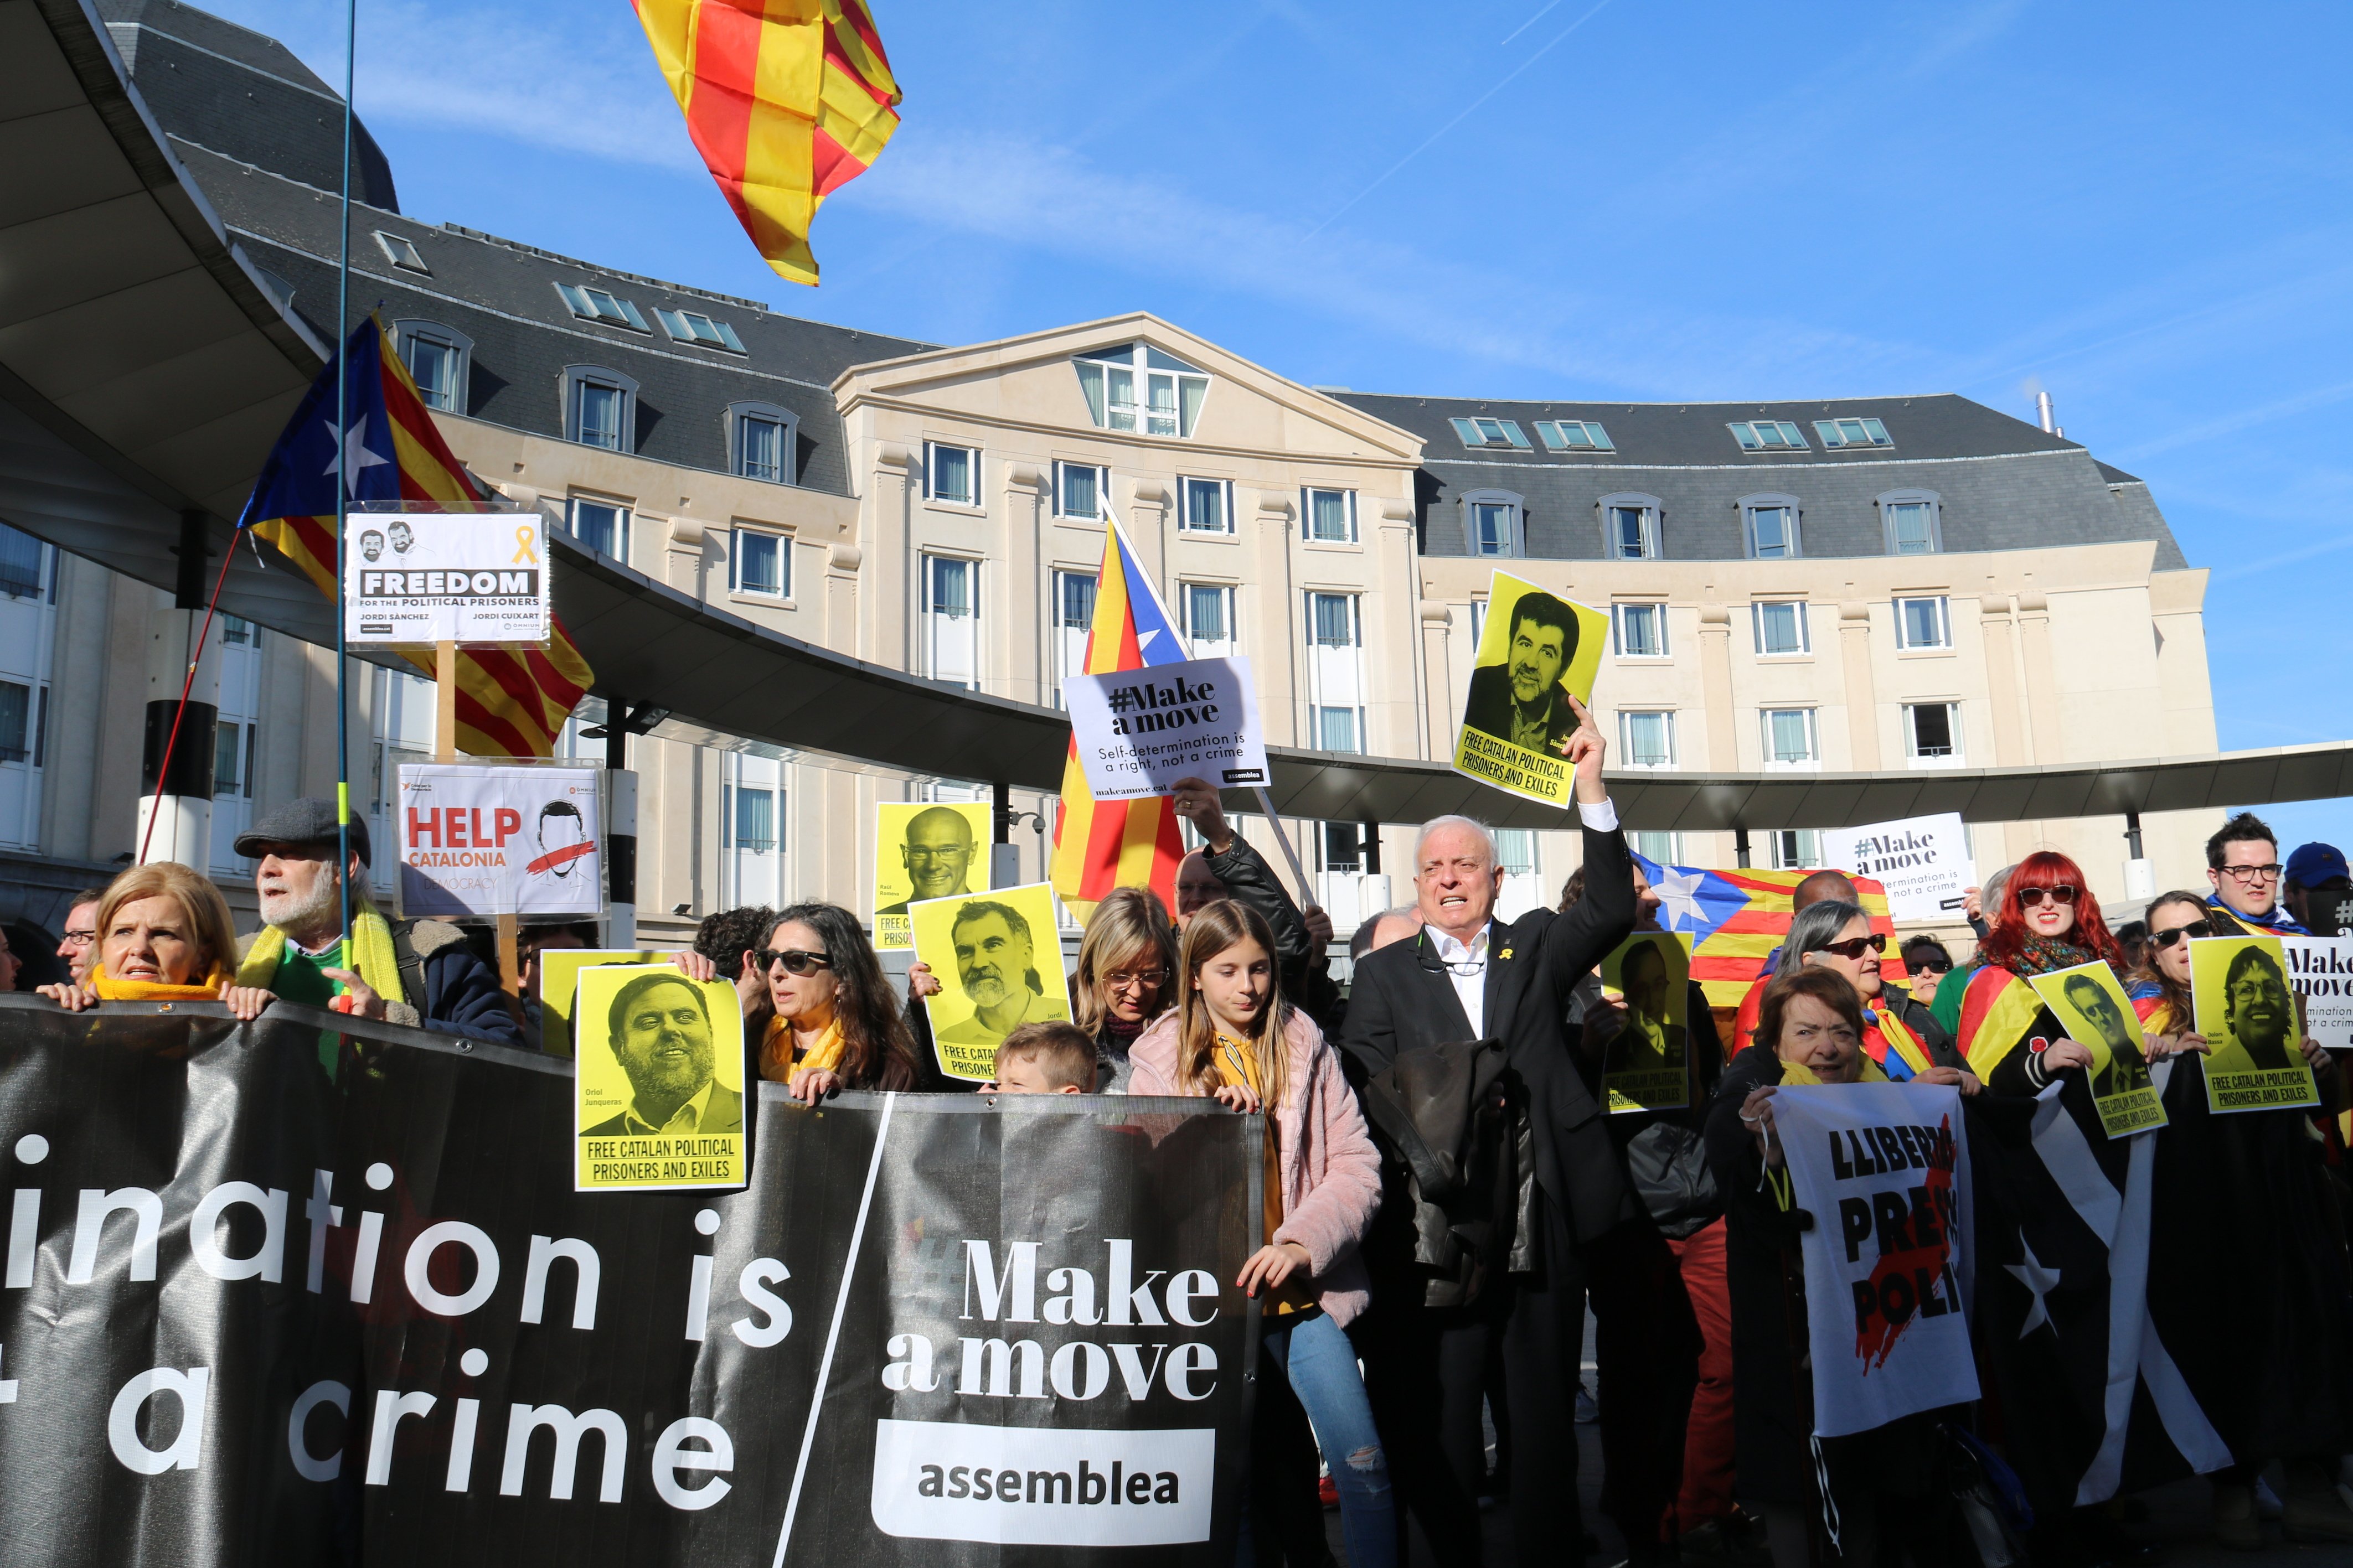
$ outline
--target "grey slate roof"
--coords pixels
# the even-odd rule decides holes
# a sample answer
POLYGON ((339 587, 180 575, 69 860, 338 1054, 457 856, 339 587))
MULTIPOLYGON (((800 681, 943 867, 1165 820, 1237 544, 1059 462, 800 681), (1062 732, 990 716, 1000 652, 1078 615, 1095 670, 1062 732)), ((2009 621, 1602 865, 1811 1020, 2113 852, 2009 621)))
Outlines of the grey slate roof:
POLYGON ((1803 552, 1812 558, 1887 553, 1878 498, 1896 489, 1929 490, 1939 499, 1943 548, 1948 552, 2137 540, 2155 541, 2157 570, 2185 566, 2179 545, 2142 481, 2095 461, 2083 447, 1957 395, 1801 402, 1654 404, 1511 402, 1345 392, 1334 396, 1424 437, 1416 513, 1424 554, 1469 554, 1461 496, 1488 489, 1521 497, 1528 556, 1555 559, 1604 559, 1601 498, 1625 492, 1659 500, 1662 556, 1668 559, 1739 559, 1746 552, 1739 503, 1743 497, 1777 493, 1799 500, 1803 552), (1812 422, 1835 416, 1880 418, 1894 444, 1884 448, 1822 449, 1812 422), (1551 451, 1538 440, 1536 421, 1587 420, 1602 425, 1616 449, 1610 453, 1551 451), (1726 425, 1757 418, 1795 423, 1809 444, 1805 452, 1746 452, 1726 425), (1450 420, 1478 416, 1517 420, 1533 449, 1466 448, 1450 420))
MULTIPOLYGON (((324 189, 340 190, 343 151, 342 98, 278 41, 175 0, 96 0, 96 7, 143 100, 169 132, 324 189)), ((399 205, 388 161, 362 122, 354 121, 353 149, 354 195, 375 206, 396 211, 399 205)))

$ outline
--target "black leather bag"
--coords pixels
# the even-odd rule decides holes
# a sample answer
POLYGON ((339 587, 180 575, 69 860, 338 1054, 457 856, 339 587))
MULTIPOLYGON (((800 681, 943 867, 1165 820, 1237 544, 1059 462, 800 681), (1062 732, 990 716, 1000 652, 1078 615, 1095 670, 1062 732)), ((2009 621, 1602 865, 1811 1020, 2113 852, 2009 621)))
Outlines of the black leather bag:
POLYGON ((1498 1041, 1445 1043, 1409 1050, 1369 1080, 1364 1097, 1366 1114, 1384 1155, 1385 1182, 1407 1236, 1393 1237, 1394 1252, 1410 1251, 1410 1259, 1398 1258, 1428 1307, 1466 1306, 1482 1296, 1493 1275, 1510 1267, 1521 1205, 1521 1186, 1534 1175, 1527 1152, 1527 1109, 1498 1041))

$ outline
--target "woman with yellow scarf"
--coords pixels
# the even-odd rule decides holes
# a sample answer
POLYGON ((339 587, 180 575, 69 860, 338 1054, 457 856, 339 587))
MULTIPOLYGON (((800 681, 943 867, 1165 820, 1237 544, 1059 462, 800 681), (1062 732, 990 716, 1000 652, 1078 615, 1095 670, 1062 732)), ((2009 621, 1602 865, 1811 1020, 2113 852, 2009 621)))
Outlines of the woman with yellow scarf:
MULTIPOLYGON (((1705 1138, 1710 1167, 1726 1203, 1726 1261, 1732 1306, 1737 1489, 1743 1507, 1765 1519, 1774 1568, 1800 1568, 1810 1561, 1808 1517, 1836 1511, 1842 1562, 1874 1563, 1883 1529, 1898 1537, 1954 1528, 1932 1491, 1935 1414, 1908 1416, 1863 1434, 1813 1440, 1799 1234, 1813 1221, 1796 1207, 1773 1120, 1773 1098, 1779 1087, 1887 1082, 1890 1075, 1863 1049, 1868 1023, 1861 995, 1844 974, 1824 964, 1785 963, 1764 993, 1753 1044, 1727 1066, 1709 1110, 1705 1138)), ((1930 1063, 1911 1075, 1912 1083, 1957 1085, 1966 1097, 1980 1091, 1977 1079, 1951 1066, 1930 1063)), ((1839 1311, 1839 1303, 1820 1303, 1813 1310, 1839 1311)))
POLYGON ((108 889, 96 918, 98 956, 86 981, 41 986, 38 993, 78 1013, 106 1001, 221 1001, 241 1020, 251 1020, 272 1000, 270 992, 232 984, 236 947, 233 922, 225 899, 213 881, 184 865, 159 861, 124 872, 108 889))

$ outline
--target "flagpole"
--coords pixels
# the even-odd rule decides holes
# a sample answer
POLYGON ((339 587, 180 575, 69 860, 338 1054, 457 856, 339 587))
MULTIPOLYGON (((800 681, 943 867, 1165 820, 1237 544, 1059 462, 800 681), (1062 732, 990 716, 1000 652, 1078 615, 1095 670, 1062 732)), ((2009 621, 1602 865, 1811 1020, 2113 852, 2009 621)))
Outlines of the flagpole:
POLYGON ((357 0, 346 0, 346 40, 335 362, 337 392, 335 629, 338 777, 337 781, 338 878, 341 893, 342 949, 339 966, 348 971, 353 967, 353 897, 350 877, 351 849, 348 664, 343 590, 350 493, 349 432, 348 322, 357 0))

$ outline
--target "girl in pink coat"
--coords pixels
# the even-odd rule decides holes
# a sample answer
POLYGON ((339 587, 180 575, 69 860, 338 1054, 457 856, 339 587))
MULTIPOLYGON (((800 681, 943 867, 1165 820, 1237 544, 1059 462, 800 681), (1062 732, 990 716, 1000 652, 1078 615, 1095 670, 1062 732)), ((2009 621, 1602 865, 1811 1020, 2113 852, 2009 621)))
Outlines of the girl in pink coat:
MULTIPOLYGON (((1303 1406, 1335 1480, 1350 1568, 1397 1568, 1396 1523, 1387 1464, 1345 1325, 1366 1310, 1370 1292, 1358 1248, 1374 1218, 1380 1196, 1378 1157, 1335 1052, 1314 1023, 1283 1002, 1277 986, 1273 937, 1262 916, 1247 906, 1226 899, 1201 909, 1185 929, 1177 969, 1176 1004, 1131 1046, 1129 1095, 1211 1096, 1238 1110, 1266 1112, 1264 1245, 1245 1262, 1237 1285, 1263 1304, 1263 1348, 1303 1406)), ((1262 1493, 1282 1482, 1255 1456, 1251 1486, 1262 1493)))

